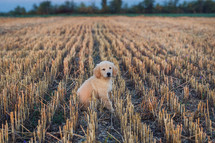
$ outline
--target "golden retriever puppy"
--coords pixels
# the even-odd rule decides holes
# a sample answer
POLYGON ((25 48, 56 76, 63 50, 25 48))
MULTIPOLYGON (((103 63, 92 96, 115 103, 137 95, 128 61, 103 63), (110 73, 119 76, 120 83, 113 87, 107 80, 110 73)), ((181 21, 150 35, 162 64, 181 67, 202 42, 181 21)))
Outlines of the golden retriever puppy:
POLYGON ((106 61, 102 61, 101 63, 97 64, 93 71, 93 76, 84 82, 78 90, 77 93, 79 96, 79 100, 85 109, 89 106, 92 97, 92 93, 93 91, 96 95, 96 98, 101 100, 105 107, 111 111, 112 112, 114 112, 114 110, 112 106, 112 103, 109 98, 108 95, 111 91, 112 89, 112 77, 116 76, 118 71, 116 67, 112 62, 106 61))

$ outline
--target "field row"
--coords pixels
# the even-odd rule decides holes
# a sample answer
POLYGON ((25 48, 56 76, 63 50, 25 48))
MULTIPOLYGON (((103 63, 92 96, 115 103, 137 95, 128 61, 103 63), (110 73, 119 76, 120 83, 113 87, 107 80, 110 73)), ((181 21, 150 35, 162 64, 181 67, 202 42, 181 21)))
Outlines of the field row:
POLYGON ((123 17, 114 17, 104 18, 100 17, 90 18, 32 18, 27 22, 23 19, 5 19, 0 24, 0 53, 1 57, 0 61, 0 142, 21 142, 25 141, 34 142, 79 142, 83 141, 92 142, 98 141, 103 142, 208 142, 215 142, 215 72, 215 53, 214 46, 215 20, 211 18, 151 18, 137 17, 133 18, 123 17), (81 84, 92 75, 94 66, 105 59, 112 62, 119 68, 119 73, 115 79, 111 99, 116 113, 111 114, 99 101, 93 101, 88 111, 81 111, 76 93, 81 84))

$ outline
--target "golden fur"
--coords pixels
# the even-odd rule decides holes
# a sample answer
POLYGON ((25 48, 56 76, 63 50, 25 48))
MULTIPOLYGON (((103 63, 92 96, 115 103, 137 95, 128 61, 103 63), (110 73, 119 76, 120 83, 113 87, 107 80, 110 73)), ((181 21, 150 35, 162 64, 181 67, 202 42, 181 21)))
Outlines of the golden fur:
POLYGON ((101 63, 97 64, 93 71, 93 73, 94 75, 84 82, 78 90, 77 93, 79 96, 79 100, 82 105, 86 108, 89 106, 92 96, 92 92, 93 92, 97 95, 96 98, 100 99, 104 104, 104 106, 112 112, 114 112, 114 110, 112 106, 112 104, 108 96, 110 93, 112 89, 112 77, 116 76, 118 71, 116 67, 112 62, 106 61, 102 61, 101 63))

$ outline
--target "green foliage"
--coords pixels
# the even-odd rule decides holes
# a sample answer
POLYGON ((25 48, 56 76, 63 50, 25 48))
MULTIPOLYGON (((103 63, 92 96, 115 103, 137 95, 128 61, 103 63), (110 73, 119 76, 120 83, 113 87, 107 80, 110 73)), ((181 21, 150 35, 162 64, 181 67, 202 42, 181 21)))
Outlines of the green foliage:
POLYGON ((73 2, 66 1, 65 3, 56 8, 57 13, 72 13, 76 10, 76 6, 74 2, 72 1, 73 2))
POLYGON ((52 6, 50 1, 44 1, 43 3, 42 1, 37 9, 37 14, 50 14, 54 13, 53 6, 52 6))
POLYGON ((143 3, 146 13, 152 13, 154 5, 155 0, 144 0, 143 3))
POLYGON ((9 12, 10 14, 15 15, 22 15, 26 14, 26 11, 24 7, 17 6, 14 10, 9 12))
POLYGON ((121 12, 122 0, 112 0, 110 3, 110 4, 109 8, 111 13, 120 13, 121 12))
POLYGON ((86 6, 82 1, 78 9, 78 13, 83 14, 87 14, 85 13, 91 14, 99 12, 98 11, 98 9, 95 5, 95 3, 92 3, 90 6, 86 6))
POLYGON ((144 13, 145 11, 144 12, 144 7, 143 2, 140 3, 131 7, 129 12, 132 13, 144 13))
POLYGON ((176 13, 180 14, 187 13, 215 13, 215 1, 211 0, 204 0, 184 1, 183 3, 179 3, 179 0, 166 0, 164 4, 160 5, 162 4, 157 3, 155 6, 155 0, 144 0, 135 5, 133 5, 130 7, 125 2, 124 5, 122 0, 112 0, 108 3, 107 4, 107 0, 101 0, 101 9, 100 9, 96 6, 94 2, 89 5, 85 5, 84 1, 78 5, 75 4, 73 0, 71 1, 65 1, 63 4, 59 5, 52 5, 51 1, 44 1, 42 2, 38 5, 34 4, 32 10, 28 11, 27 13, 24 7, 17 6, 14 10, 9 12, 10 13, 0 13, 0 16, 6 16, 10 15, 14 16, 21 15, 44 15, 69 14, 98 14, 96 13, 105 14, 120 14, 124 13, 139 14, 165 13, 176 13))
POLYGON ((102 0, 101 5, 102 6, 101 13, 106 13, 110 10, 108 10, 107 0, 102 0))

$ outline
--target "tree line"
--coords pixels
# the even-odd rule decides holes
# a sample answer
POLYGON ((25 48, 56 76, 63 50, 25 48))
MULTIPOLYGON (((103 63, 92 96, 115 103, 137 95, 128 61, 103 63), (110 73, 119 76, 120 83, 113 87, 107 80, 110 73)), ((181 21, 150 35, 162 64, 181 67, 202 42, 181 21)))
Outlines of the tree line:
POLYGON ((185 1, 179 4, 179 0, 167 0, 163 3, 162 4, 158 3, 155 3, 155 0, 144 0, 135 5, 129 6, 121 0, 112 0, 108 3, 107 0, 101 0, 101 8, 97 7, 95 3, 93 1, 90 5, 86 5, 85 3, 76 4, 73 0, 70 1, 65 1, 63 4, 59 5, 54 5, 49 1, 44 1, 42 2, 38 5, 34 4, 32 9, 28 11, 23 7, 18 6, 13 10, 7 13, 1 13, 1 15, 41 15, 62 14, 116 14, 131 13, 135 14, 148 13, 215 13, 215 2, 212 0, 199 0, 185 1))

